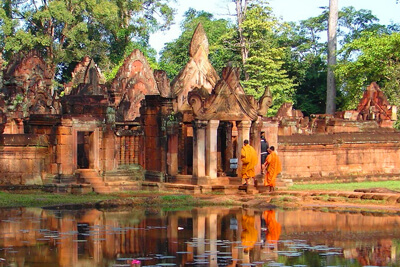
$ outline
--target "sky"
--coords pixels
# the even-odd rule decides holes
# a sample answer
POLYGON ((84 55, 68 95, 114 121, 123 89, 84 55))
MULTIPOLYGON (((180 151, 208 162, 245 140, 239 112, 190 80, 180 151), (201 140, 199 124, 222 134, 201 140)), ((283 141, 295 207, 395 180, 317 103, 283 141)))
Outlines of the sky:
MULTIPOLYGON (((232 3, 232 0, 176 0, 175 4, 170 5, 178 11, 175 17, 175 23, 169 31, 157 33, 151 36, 150 41, 151 46, 158 52, 161 50, 166 42, 170 42, 179 37, 181 32, 179 27, 180 23, 183 19, 183 14, 191 7, 197 10, 203 10, 211 13, 217 18, 226 18, 235 13, 235 7, 232 3)), ((300 21, 321 14, 320 6, 329 6, 329 0, 269 0, 270 5, 273 9, 273 13, 284 21, 300 21)), ((339 6, 339 10, 344 7, 348 6, 352 6, 357 10, 364 9, 371 10, 373 14, 379 19, 381 24, 400 23, 400 2, 396 4, 397 0, 338 0, 339 6)))

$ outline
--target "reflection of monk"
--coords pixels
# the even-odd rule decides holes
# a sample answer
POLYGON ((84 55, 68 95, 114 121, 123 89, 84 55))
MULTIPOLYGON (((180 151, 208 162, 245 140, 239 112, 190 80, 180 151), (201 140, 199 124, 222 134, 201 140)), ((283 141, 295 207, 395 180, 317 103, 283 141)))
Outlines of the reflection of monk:
POLYGON ((257 241, 258 233, 255 227, 255 218, 256 217, 245 214, 242 217, 242 232, 241 237, 242 241, 242 245, 245 246, 244 251, 247 252, 251 250, 254 246, 257 241))
POLYGON ((267 157, 263 167, 266 168, 266 173, 264 181, 264 185, 269 187, 269 192, 274 191, 276 184, 276 179, 277 175, 281 172, 281 164, 280 160, 278 156, 274 150, 275 150, 274 146, 272 146, 267 150, 269 154, 267 157))
POLYGON ((273 244, 275 245, 279 239, 281 232, 281 227, 280 223, 276 221, 275 215, 275 211, 273 210, 267 210, 263 212, 263 217, 266 223, 267 231, 266 239, 268 244, 273 244))

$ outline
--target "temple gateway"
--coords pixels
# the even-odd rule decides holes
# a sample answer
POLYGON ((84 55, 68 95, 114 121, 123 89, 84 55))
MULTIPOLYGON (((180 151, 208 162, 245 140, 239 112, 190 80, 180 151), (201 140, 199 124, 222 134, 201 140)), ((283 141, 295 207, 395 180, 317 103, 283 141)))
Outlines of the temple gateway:
MULTIPOLYGON (((274 99, 267 87, 260 100, 247 95, 241 85, 237 68, 227 66, 219 76, 209 61, 208 41, 202 26, 198 24, 189 47, 189 61, 173 81, 169 81, 164 71, 152 70, 140 50, 135 50, 126 59, 113 80, 107 83, 96 63, 90 57, 86 57, 76 66, 70 83, 64 85, 62 96, 53 90, 52 74, 42 57, 35 51, 18 55, 5 67, 0 63, 0 185, 40 185, 55 191, 80 192, 91 191, 105 193, 117 190, 168 187, 179 184, 181 188, 204 191, 221 190, 237 190, 240 179, 241 164, 239 159, 237 169, 230 164, 240 157, 240 151, 245 139, 260 153, 260 133, 264 133, 269 144, 276 147, 283 165, 281 178, 297 182, 332 181, 351 179, 400 179, 400 134, 392 127, 397 115, 396 107, 390 105, 377 84, 373 83, 368 87, 357 109, 331 115, 321 114, 305 117, 289 103, 283 104, 275 117, 267 117, 267 112, 274 99)), ((255 173, 261 173, 260 160, 255 173)))

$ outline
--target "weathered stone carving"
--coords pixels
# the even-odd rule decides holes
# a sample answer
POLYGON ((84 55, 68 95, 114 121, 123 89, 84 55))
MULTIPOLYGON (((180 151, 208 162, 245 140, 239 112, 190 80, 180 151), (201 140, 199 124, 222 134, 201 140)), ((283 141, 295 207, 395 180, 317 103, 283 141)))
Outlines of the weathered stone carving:
POLYGON ((223 71, 221 80, 217 84, 211 95, 207 96, 204 89, 200 90, 194 90, 189 93, 189 102, 192 107, 196 119, 203 120, 221 120, 230 121, 235 120, 239 121, 244 120, 256 120, 258 116, 257 109, 252 103, 254 103, 253 98, 245 94, 244 90, 240 84, 239 79, 239 72, 238 68, 226 67, 223 71))
POLYGON ((374 82, 369 85, 364 93, 362 98, 358 106, 357 111, 359 112, 358 119, 361 120, 376 120, 379 124, 383 121, 391 121, 393 113, 393 110, 397 110, 390 105, 382 91, 379 87, 377 83, 374 82))
POLYGON ((272 106, 272 94, 268 86, 265 89, 264 93, 260 99, 258 105, 258 115, 261 116, 267 116, 268 109, 272 106))
POLYGON ((167 76, 166 72, 162 70, 156 70, 154 71, 154 75, 157 85, 157 87, 160 93, 160 96, 164 98, 172 98, 173 96, 173 94, 171 90, 170 81, 167 76))
POLYGON ((104 85, 106 81, 100 70, 95 63, 94 60, 87 56, 79 63, 78 63, 73 72, 71 81, 67 84, 66 84, 64 89, 65 95, 106 95, 107 91, 104 85))
POLYGON ((153 74, 153 72, 144 56, 140 51, 136 49, 131 54, 124 62, 124 63, 119 70, 111 85, 111 91, 114 96, 116 111, 116 121, 132 121, 141 115, 139 111, 141 105, 141 101, 145 98, 146 95, 159 95, 160 93, 157 88, 157 84, 153 74))
POLYGON ((189 50, 189 61, 186 65, 172 82, 172 90, 177 99, 177 107, 178 111, 190 111, 191 109, 188 102, 188 93, 197 88, 201 88, 210 94, 219 79, 218 75, 208 59, 209 51, 209 46, 207 37, 201 24, 199 24, 196 29, 192 38, 189 50))
POLYGON ((27 54, 19 54, 14 57, 8 65, 3 77, 4 83, 1 90, 4 95, 4 99, 7 111, 13 118, 21 118, 29 116, 29 114, 45 114, 56 113, 53 106, 52 87, 52 74, 48 72, 48 67, 38 52, 32 51, 27 54))

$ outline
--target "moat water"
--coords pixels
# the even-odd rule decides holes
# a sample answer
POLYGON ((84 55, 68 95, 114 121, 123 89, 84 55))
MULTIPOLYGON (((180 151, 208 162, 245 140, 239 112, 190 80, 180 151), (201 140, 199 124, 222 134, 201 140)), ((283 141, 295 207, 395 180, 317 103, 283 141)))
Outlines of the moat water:
POLYGON ((162 211, 158 210, 122 209, 104 211, 96 210, 54 210, 34 208, 0 209, 0 266, 298 266, 400 266, 400 215, 366 213, 318 211, 314 210, 274 210, 234 209, 220 208, 201 208, 190 210, 162 211))

